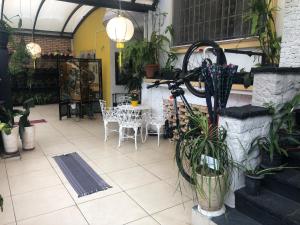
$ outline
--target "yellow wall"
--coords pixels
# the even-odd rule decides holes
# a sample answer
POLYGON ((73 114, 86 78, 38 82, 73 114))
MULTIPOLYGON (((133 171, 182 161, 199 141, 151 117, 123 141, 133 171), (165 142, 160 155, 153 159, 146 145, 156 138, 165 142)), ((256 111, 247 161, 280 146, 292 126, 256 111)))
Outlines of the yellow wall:
POLYGON ((105 28, 102 23, 104 14, 106 10, 101 8, 95 11, 87 18, 85 20, 81 25, 77 31, 74 36, 73 45, 75 56, 79 56, 80 52, 95 50, 97 59, 102 59, 102 78, 103 96, 106 101, 108 105, 111 105, 111 92, 110 87, 111 89, 110 74, 110 41, 106 33, 105 28))

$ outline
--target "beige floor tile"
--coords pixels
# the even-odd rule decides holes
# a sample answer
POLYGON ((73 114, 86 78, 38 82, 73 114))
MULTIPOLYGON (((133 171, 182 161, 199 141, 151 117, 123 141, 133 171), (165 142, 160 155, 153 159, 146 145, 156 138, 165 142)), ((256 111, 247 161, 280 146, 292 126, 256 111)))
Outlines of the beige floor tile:
POLYGON ((173 186, 178 190, 178 192, 182 193, 188 196, 192 199, 196 197, 195 195, 195 191, 192 188, 191 184, 187 182, 184 178, 180 176, 180 179, 179 177, 175 178, 171 178, 164 180, 167 183, 173 186))
POLYGON ((2 179, 6 177, 7 177, 5 165, 4 160, 0 160, 0 179, 2 179))
POLYGON ((122 225, 138 219, 147 216, 146 212, 141 208, 132 200, 124 193, 121 193, 113 195, 107 197, 88 202, 78 205, 83 214, 90 224, 97 225, 122 225))
POLYGON ((61 184, 61 181, 52 168, 50 169, 42 170, 28 173, 11 177, 9 178, 11 191, 13 196, 14 195, 24 193, 44 188, 61 184))
POLYGON ((141 167, 135 167, 127 169, 111 173, 107 174, 109 176, 125 190, 133 188, 151 183, 158 181, 159 181, 159 179, 141 167))
POLYGON ((12 201, 10 197, 4 197, 3 212, 0 211, 0 225, 5 225, 10 223, 14 223, 15 221, 14 213, 13 208, 12 201))
POLYGON ((150 217, 147 217, 133 222, 131 222, 125 225, 160 225, 159 223, 154 220, 154 219, 150 217))
POLYGON ((164 182, 160 181, 161 182, 158 182, 147 185, 134 189, 127 190, 126 192, 140 205, 149 213, 152 214, 156 212, 158 212, 179 204, 188 200, 189 200, 189 198, 176 192, 175 188, 169 185, 164 182))
POLYGON ((64 186, 60 185, 52 187, 43 189, 23 194, 16 195, 12 197, 14 204, 15 212, 17 220, 22 220, 27 218, 36 216, 47 213, 67 207, 74 205, 74 203, 68 192, 66 190, 64 186))
POLYGON ((174 178, 178 177, 178 170, 176 165, 175 160, 168 160, 159 162, 155 163, 149 164, 142 166, 145 168, 149 171, 157 176, 162 179, 174 178))
POLYGON ((98 167, 102 170, 107 173, 121 170, 137 166, 137 165, 135 162, 128 158, 124 156, 120 156, 116 157, 102 158, 97 158, 93 159, 93 160, 98 167))
POLYGON ((127 157, 131 159, 137 163, 142 165, 149 164, 153 163, 172 159, 173 158, 165 154, 161 151, 157 149, 153 149, 155 150, 141 151, 137 151, 133 153, 130 153, 126 154, 127 157))
POLYGON ((51 169, 51 166, 48 161, 45 157, 36 159, 21 160, 17 159, 9 161, 8 160, 6 164, 8 176, 14 176, 31 172, 36 171, 47 169, 51 169))
POLYGON ((18 222, 18 225, 87 225, 86 221, 80 212, 76 207, 69 207, 71 208, 67 208, 47 214, 46 214, 18 222))
POLYGON ((114 149, 113 148, 109 149, 103 149, 100 148, 96 149, 90 149, 90 151, 83 151, 84 155, 85 155, 91 160, 92 160, 99 158, 103 158, 101 159, 113 157, 118 157, 122 156, 122 154, 114 149))
POLYGON ((104 175, 101 175, 101 178, 105 180, 105 182, 111 186, 112 187, 102 191, 96 192, 92 194, 85 196, 79 198, 77 193, 73 188, 68 181, 64 183, 64 185, 67 189, 68 191, 71 195, 74 201, 78 204, 93 200, 118 193, 123 191, 121 189, 121 188, 106 175, 102 174, 104 175))
POLYGON ((1 179, 0 177, 0 194, 5 197, 8 196, 10 196, 10 192, 8 180, 5 176, 4 178, 1 179))
POLYGON ((186 203, 185 203, 165 210, 156 214, 152 215, 154 219, 158 221, 161 225, 191 225, 191 217, 192 209, 193 205, 191 201, 186 203))
POLYGON ((41 158, 45 156, 44 155, 42 151, 40 146, 37 144, 36 143, 35 149, 30 151, 23 151, 21 152, 22 156, 22 160, 33 159, 41 158))
POLYGON ((74 145, 70 143, 65 143, 61 144, 56 144, 50 145, 47 147, 42 148, 42 149, 46 155, 52 155, 50 156, 56 155, 65 154, 74 152, 79 151, 79 148, 74 145))

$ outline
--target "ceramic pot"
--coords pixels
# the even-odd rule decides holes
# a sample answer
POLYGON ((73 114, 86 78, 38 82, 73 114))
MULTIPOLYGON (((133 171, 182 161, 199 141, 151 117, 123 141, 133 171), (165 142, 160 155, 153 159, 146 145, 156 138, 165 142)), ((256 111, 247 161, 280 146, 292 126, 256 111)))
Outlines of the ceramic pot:
POLYGON ((246 192, 251 195, 256 196, 260 194, 262 179, 263 181, 264 176, 255 176, 247 175, 246 173, 245 178, 246 192))
POLYGON ((200 206, 202 210, 209 211, 209 212, 218 211, 222 209, 224 205, 225 182, 225 180, 224 175, 215 176, 215 177, 197 175, 198 183, 199 184, 200 184, 203 190, 201 191, 204 193, 198 193, 198 197, 199 205, 200 206))
POLYGON ((138 106, 138 101, 134 100, 131 101, 131 106, 135 107, 138 106))
POLYGON ((149 64, 145 66, 146 77, 152 79, 150 78, 154 78, 155 73, 159 70, 159 64, 149 64))
POLYGON ((11 130, 11 134, 7 135, 4 131, 0 132, 2 133, 2 137, 5 151, 7 154, 13 154, 17 152, 18 152, 18 144, 19 132, 19 128, 18 126, 14 126, 11 130))
POLYGON ((27 127, 26 128, 25 126, 22 140, 22 144, 23 150, 33 150, 35 147, 35 126, 31 125, 33 126, 27 127))

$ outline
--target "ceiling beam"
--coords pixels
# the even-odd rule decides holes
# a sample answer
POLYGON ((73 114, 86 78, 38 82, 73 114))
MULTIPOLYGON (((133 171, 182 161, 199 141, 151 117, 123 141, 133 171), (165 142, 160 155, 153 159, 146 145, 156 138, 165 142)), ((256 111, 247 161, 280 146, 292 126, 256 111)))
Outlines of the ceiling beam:
POLYGON ((4 0, 2 0, 2 4, 1 13, 1 20, 3 20, 4 12, 4 0))
POLYGON ((34 36, 35 29, 38 17, 41 9, 46 0, 42 0, 40 4, 35 17, 32 31, 32 35, 34 36))
POLYGON ((78 9, 82 7, 82 5, 80 4, 75 7, 75 8, 70 14, 65 22, 61 31, 61 34, 63 34, 66 27, 68 23, 72 17, 76 12, 78 9))
MULTIPOLYGON (((35 30, 35 37, 40 36, 55 37, 60 38, 64 38, 71 39, 73 38, 73 34, 72 33, 64 32, 62 35, 61 32, 50 31, 40 30, 35 30)), ((14 34, 19 35, 33 36, 32 35, 32 29, 27 29, 21 28, 23 29, 14 29, 14 34)))
MULTIPOLYGON (((102 7, 106 8, 119 9, 119 1, 117 0, 58 0, 61 1, 73 3, 88 5, 96 7, 102 7)), ((155 10, 152 5, 141 4, 137 3, 127 2, 121 1, 121 6, 122 10, 125 10, 139 12, 146 12, 155 10)))
POLYGON ((73 32, 73 36, 79 28, 81 24, 85 21, 86 18, 90 15, 96 10, 99 9, 97 7, 93 7, 90 11, 89 10, 87 14, 86 12, 86 14, 80 21, 77 25, 73 32))

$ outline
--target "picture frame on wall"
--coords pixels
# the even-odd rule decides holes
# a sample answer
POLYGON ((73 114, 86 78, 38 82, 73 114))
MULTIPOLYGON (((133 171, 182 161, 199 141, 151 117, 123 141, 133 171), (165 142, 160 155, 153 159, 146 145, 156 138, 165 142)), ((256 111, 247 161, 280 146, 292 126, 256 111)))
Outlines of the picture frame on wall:
POLYGON ((125 83, 123 79, 122 81, 121 72, 119 66, 119 52, 115 52, 115 84, 118 85, 124 85, 125 83))

